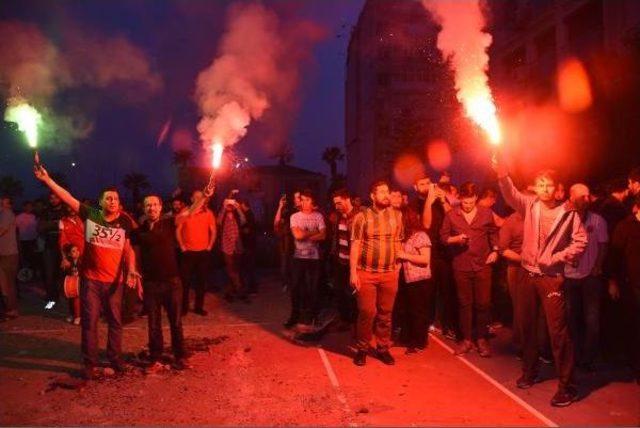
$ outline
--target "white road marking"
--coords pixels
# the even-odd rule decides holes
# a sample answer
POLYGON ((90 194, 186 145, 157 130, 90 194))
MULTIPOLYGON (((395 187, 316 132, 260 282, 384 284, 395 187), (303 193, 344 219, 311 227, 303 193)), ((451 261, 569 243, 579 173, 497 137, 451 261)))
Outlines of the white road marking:
MULTIPOLYGON (((350 416, 354 414, 346 399, 346 397, 342 391, 339 382, 326 353, 323 348, 319 345, 317 349, 326 371, 328 378, 336 393, 337 399, 341 403, 346 414, 350 416)), ((358 426, 354 423, 350 423, 349 426, 358 426)))
MULTIPOLYGON (((528 411, 549 427, 558 427, 559 425, 545 416, 540 412, 500 383, 462 356, 456 356, 459 360, 475 372, 509 397, 528 411)), ((446 350, 454 355, 454 350, 445 343, 439 338, 433 334, 429 334, 430 337, 446 350)))

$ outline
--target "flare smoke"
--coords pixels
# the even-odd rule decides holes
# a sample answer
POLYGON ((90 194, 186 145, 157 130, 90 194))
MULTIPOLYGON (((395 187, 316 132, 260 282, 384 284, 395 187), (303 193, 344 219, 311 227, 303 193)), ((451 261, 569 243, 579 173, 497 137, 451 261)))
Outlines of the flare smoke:
POLYGON ((458 100, 463 104, 466 114, 486 131, 493 143, 498 143, 500 139, 500 130, 496 115, 496 110, 487 75, 489 59, 487 51, 492 42, 492 36, 484 31, 485 21, 480 5, 480 0, 422 0, 422 4, 434 17, 440 24, 442 28, 438 36, 437 46, 442 52, 444 57, 449 57, 454 73, 458 100))
POLYGON ((323 31, 316 25, 305 21, 281 23, 277 15, 260 4, 255 3, 231 6, 227 21, 227 30, 220 42, 217 56, 209 67, 200 73, 196 81, 195 98, 202 116, 198 126, 201 141, 208 149, 212 144, 219 143, 229 147, 244 137, 251 122, 263 118, 268 109, 270 121, 281 123, 295 107, 297 100, 295 93, 298 86, 301 65, 311 52, 313 43, 323 38, 323 31))

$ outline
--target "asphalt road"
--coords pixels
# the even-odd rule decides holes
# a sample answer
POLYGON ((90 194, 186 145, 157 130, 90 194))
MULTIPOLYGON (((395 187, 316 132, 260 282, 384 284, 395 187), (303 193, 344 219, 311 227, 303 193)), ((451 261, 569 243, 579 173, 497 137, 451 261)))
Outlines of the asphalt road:
MULTIPOLYGON (((386 366, 371 357, 364 368, 352 365, 351 333, 330 333, 318 344, 302 346, 293 342, 280 325, 288 313, 288 300, 272 275, 263 275, 261 291, 251 304, 226 302, 213 293, 207 295, 207 318, 191 314, 184 319, 185 336, 193 353, 191 369, 179 373, 169 369, 150 374, 134 365, 126 375, 85 383, 76 379, 80 367, 80 329, 65 322, 65 307, 44 313, 42 303, 34 290, 23 292, 21 318, 0 324, 0 424, 5 425, 162 425, 170 424, 279 425, 468 425, 478 426, 637 425, 640 421, 640 390, 623 367, 605 367, 595 374, 579 374, 581 400, 568 408, 554 409, 548 403, 556 387, 551 366, 544 371, 547 380, 526 391, 514 388, 520 365, 509 346, 509 329, 502 329, 493 341, 495 357, 485 360, 473 353, 462 359, 450 353, 451 342, 432 335, 428 349, 418 354, 405 356, 403 347, 391 349, 397 360, 396 366, 386 366)), ((140 318, 125 326, 124 351, 135 364, 135 355, 146 346, 146 319, 140 318)), ((101 325, 101 347, 105 342, 106 326, 101 325)))

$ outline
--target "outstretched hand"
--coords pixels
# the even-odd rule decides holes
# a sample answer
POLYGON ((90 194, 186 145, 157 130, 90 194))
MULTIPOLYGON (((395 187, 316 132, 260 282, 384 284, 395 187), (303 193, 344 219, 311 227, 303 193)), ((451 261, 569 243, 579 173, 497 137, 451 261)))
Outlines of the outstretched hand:
POLYGON ((34 174, 37 179, 44 182, 49 179, 49 175, 44 166, 40 165, 35 165, 34 168, 34 174))
POLYGON ((492 157, 492 169, 497 173, 498 178, 502 178, 507 177, 509 173, 507 165, 505 161, 503 153, 500 149, 496 149, 492 157))

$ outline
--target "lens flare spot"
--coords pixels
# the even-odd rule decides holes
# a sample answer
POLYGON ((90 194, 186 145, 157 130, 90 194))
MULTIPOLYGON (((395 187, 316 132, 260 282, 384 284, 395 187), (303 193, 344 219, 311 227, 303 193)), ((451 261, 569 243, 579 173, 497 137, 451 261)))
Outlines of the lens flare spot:
POLYGON ((404 154, 397 158, 394 164, 394 175, 395 181, 403 187, 407 188, 412 185, 416 177, 424 175, 425 171, 424 165, 418 157, 410 154, 404 154))
POLYGON ((429 164, 434 170, 439 171, 443 171, 447 169, 451 164, 451 155, 450 150, 448 145, 445 141, 441 140, 435 140, 428 143, 427 148, 427 157, 429 164))
POLYGON ((567 112, 575 113, 583 111, 590 107, 592 103, 592 94, 590 82, 587 72, 581 61, 572 58, 565 61, 558 70, 557 87, 560 106, 567 112))

